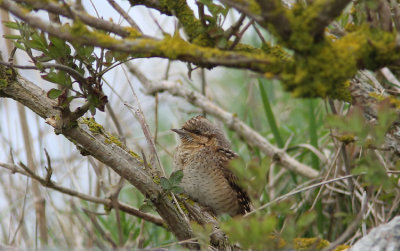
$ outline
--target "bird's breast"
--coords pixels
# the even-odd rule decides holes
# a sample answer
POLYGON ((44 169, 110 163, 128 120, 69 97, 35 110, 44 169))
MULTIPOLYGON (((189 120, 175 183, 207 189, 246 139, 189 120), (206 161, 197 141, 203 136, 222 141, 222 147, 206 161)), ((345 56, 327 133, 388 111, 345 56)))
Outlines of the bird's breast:
POLYGON ((238 210, 237 194, 230 186, 222 171, 218 165, 219 161, 215 160, 213 156, 209 155, 204 155, 202 156, 198 156, 187 160, 182 167, 184 175, 180 185, 189 197, 203 205, 209 207, 217 214, 227 213, 234 216, 238 210))

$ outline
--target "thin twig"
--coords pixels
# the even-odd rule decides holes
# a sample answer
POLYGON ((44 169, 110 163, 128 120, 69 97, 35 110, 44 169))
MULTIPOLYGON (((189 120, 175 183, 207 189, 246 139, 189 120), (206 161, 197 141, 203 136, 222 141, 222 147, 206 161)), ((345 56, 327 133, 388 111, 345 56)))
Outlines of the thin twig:
MULTIPOLYGON (((134 111, 134 114, 136 118, 139 122, 142 128, 142 130, 145 136, 151 154, 150 155, 150 162, 152 166, 153 167, 157 166, 155 164, 157 163, 159 168, 155 170, 161 170, 164 177, 167 177, 156 150, 156 148, 151 136, 150 130, 147 123, 142 109, 138 98, 128 77, 129 76, 126 76, 132 92, 136 100, 137 104, 137 108, 134 107, 129 104, 125 103, 125 107, 126 106, 134 111)), ((188 220, 186 215, 183 211, 178 202, 174 194, 172 192, 170 193, 177 208, 181 215, 187 220, 188 220)), ((123 69, 125 74, 126 74, 125 70, 123 69)))
MULTIPOLYGON (((22 170, 17 165, 13 164, 0 163, 0 166, 9 170, 14 173, 18 173, 29 177, 34 179, 38 181, 43 185, 47 187, 65 194, 95 203, 102 204, 109 207, 113 206, 110 199, 105 199, 81 193, 77 191, 64 187, 57 185, 54 181, 47 182, 39 176, 35 174, 28 168, 29 172, 22 170)), ((164 221, 160 218, 143 212, 122 202, 118 202, 118 208, 123 211, 129 214, 136 216, 145 220, 153 223, 159 226, 164 226, 164 221)), ((25 167, 22 164, 21 167, 25 167)))
POLYGON ((157 152, 153 142, 149 128, 137 98, 136 94, 134 93, 136 97, 137 103, 137 107, 135 107, 127 103, 123 104, 127 107, 132 111, 133 111, 134 116, 139 122, 141 126, 150 151, 150 163, 152 168, 156 168, 156 170, 160 170, 162 174, 166 177, 166 174, 164 169, 162 168, 160 160, 159 160, 157 152))
POLYGON ((269 202, 250 212, 245 215, 244 217, 246 217, 256 212, 264 209, 275 203, 285 199, 296 194, 312 189, 319 187, 323 185, 327 184, 341 180, 347 179, 359 176, 364 175, 364 173, 360 174, 354 175, 348 175, 332 179, 314 184, 300 189, 298 189, 283 195, 269 202))
POLYGON ((85 24, 91 27, 113 33, 118 35, 122 37, 128 37, 130 34, 129 30, 124 27, 112 22, 99 18, 94 17, 90 15, 81 8, 75 7, 77 6, 72 7, 67 4, 63 3, 64 4, 59 4, 55 2, 45 2, 30 0, 17 0, 17 2, 29 4, 33 9, 39 10, 39 9, 48 11, 48 12, 63 16, 70 19, 74 20, 78 19, 85 24))
POLYGON ((205 17, 204 8, 204 4, 198 1, 196 1, 196 3, 198 7, 198 12, 200 21, 203 26, 206 27, 207 25, 205 17))
POLYGON ((154 117, 155 121, 154 124, 155 122, 154 139, 154 144, 157 144, 158 132, 158 119, 159 97, 158 92, 155 96, 155 105, 154 114, 155 112, 154 117))
POLYGON ((110 5, 128 22, 131 26, 137 30, 142 33, 141 29, 139 27, 129 15, 126 11, 125 11, 113 0, 107 0, 110 5))
POLYGON ((121 223, 119 207, 118 202, 118 197, 120 192, 123 187, 124 183, 124 178, 122 177, 120 177, 120 179, 118 183, 116 188, 112 191, 110 196, 109 197, 113 206, 113 207, 115 210, 116 218, 118 233, 119 241, 118 246, 121 247, 123 246, 123 238, 122 227, 121 223))
MULTIPOLYGON (((86 83, 86 79, 77 71, 65 65, 50 63, 41 63, 41 67, 44 68, 53 68, 57 69, 62 70, 70 74, 74 79, 80 83, 86 83)), ((28 69, 36 70, 40 70, 37 66, 19 65, 15 65, 11 63, 0 61, 0 64, 3 65, 7 66, 11 68, 28 69)))
POLYGON ((254 21, 252 19, 241 31, 239 34, 238 33, 235 39, 232 43, 229 48, 229 50, 233 50, 235 46, 239 43, 243 36, 243 35, 248 28, 252 25, 254 21))
MULTIPOLYGON (((82 227, 86 230, 81 232, 87 233, 91 233, 93 232, 92 229, 89 229, 89 224, 87 224, 87 220, 86 222, 82 217, 80 213, 80 211, 75 204, 73 200, 71 200, 71 207, 75 212, 74 216, 75 215, 82 226, 82 227)), ((96 244, 101 250, 105 250, 106 248, 103 243, 102 243, 96 238, 93 240, 96 244)), ((91 235, 94 236, 94 234, 91 235)))
POLYGON ((98 222, 95 216, 88 210, 84 208, 82 208, 83 212, 87 215, 95 228, 96 229, 99 231, 100 235, 101 236, 110 243, 113 248, 119 247, 118 246, 115 242, 111 237, 109 232, 105 232, 98 222))
POLYGON ((356 217, 349 226, 342 234, 342 235, 333 242, 326 248, 323 249, 323 251, 329 251, 333 250, 339 245, 345 241, 357 228, 364 215, 367 208, 367 202, 368 202, 366 193, 367 192, 363 191, 362 200, 361 210, 360 211, 356 217))
MULTIPOLYGON (((206 90, 207 92, 207 85, 205 69, 203 68, 201 68, 201 92, 203 96, 207 97, 206 90)), ((206 111, 203 110, 203 117, 206 117, 206 111)))
POLYGON ((267 43, 264 37, 263 36, 263 35, 259 29, 258 29, 257 25, 253 23, 253 25, 252 25, 260 39, 263 44, 266 44, 267 43))
MULTIPOLYGON (((336 152, 336 153, 330 164, 328 168, 327 173, 324 179, 325 182, 328 178, 330 174, 330 173, 334 166, 341 151, 340 152, 340 147, 336 152)), ((309 209, 310 211, 313 210, 322 193, 322 191, 324 187, 324 185, 322 185, 319 190, 317 196, 316 196, 312 205, 310 209, 309 209)))
POLYGON ((240 28, 240 27, 243 23, 244 19, 245 21, 246 16, 245 14, 241 14, 241 15, 236 23, 232 26, 225 32, 226 34, 226 38, 228 41, 231 37, 232 36, 236 34, 240 28))

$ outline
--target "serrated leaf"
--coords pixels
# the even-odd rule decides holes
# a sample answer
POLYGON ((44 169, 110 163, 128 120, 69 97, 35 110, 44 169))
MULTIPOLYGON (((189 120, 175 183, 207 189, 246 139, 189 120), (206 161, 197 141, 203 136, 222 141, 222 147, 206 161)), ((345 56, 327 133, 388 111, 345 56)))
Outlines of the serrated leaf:
POLYGON ((51 89, 51 90, 47 92, 47 97, 49 97, 51 99, 55 99, 59 97, 62 93, 62 91, 58 89, 51 89))
POLYGON ((170 177, 169 180, 170 184, 173 186, 178 185, 181 181, 183 177, 184 173, 183 175, 183 170, 180 170, 173 172, 170 177))
POLYGON ((161 187, 166 190, 170 190, 171 189, 171 185, 169 181, 169 180, 164 177, 161 177, 160 182, 161 187))

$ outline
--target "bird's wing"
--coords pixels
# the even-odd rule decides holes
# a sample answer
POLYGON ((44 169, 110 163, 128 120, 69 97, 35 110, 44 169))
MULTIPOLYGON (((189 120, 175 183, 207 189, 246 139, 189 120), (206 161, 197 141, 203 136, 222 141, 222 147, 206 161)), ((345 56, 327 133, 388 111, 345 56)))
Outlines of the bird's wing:
POLYGON ((239 185, 237 176, 229 169, 229 161, 238 157, 238 155, 229 149, 222 148, 217 150, 219 152, 225 156, 225 160, 221 165, 221 169, 228 183, 233 190, 237 193, 237 197, 239 204, 239 214, 244 214, 251 211, 252 206, 251 205, 251 201, 246 191, 239 185))

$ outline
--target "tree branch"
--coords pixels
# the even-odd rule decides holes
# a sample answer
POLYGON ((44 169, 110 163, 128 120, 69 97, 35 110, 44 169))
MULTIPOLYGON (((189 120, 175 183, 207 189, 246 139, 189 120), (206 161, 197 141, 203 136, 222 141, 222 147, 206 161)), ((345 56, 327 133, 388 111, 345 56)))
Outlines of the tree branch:
POLYGON ((168 8, 167 6, 161 4, 160 1, 156 0, 131 0, 129 1, 131 5, 132 6, 143 5, 149 8, 155 9, 159 11, 163 14, 170 16, 174 15, 173 14, 168 8))
POLYGON ((288 13, 280 0, 256 0, 261 8, 263 21, 259 24, 266 28, 267 28, 269 23, 273 25, 275 30, 279 34, 282 39, 287 40, 289 39, 292 32, 292 28, 288 18, 287 19, 288 13))
POLYGON ((108 0, 108 3, 124 18, 131 26, 137 30, 142 33, 142 32, 139 27, 134 21, 128 14, 125 10, 124 10, 113 0, 108 0))
POLYGON ((255 0, 251 1, 231 0, 222 0, 220 1, 236 9, 240 12, 248 16, 256 21, 261 26, 267 29, 272 27, 269 25, 272 24, 277 34, 284 40, 289 40, 292 30, 288 17, 289 13, 282 4, 280 0, 255 0))
MULTIPOLYGON (((62 193, 88 201, 99 204, 102 204, 108 207, 113 207, 113 203, 112 203, 111 199, 106 199, 93 196, 86 194, 58 185, 52 181, 48 181, 35 174, 32 174, 19 168, 17 165, 13 164, 1 163, 0 161, 0 166, 9 170, 13 173, 18 173, 26 176, 38 181, 44 186, 62 193)), ((127 213, 138 217, 162 227, 164 227, 164 221, 160 218, 150 214, 145 213, 120 201, 117 201, 118 210, 119 209, 127 213)))
MULTIPOLYGON (((237 68, 248 69, 259 72, 269 72, 275 74, 281 73, 289 62, 268 54, 263 53, 260 49, 256 53, 223 51, 218 49, 199 46, 189 43, 177 36, 171 37, 167 37, 162 40, 147 38, 141 38, 125 40, 120 40, 104 34, 87 30, 79 36, 74 35, 72 29, 52 23, 48 23, 22 9, 21 7, 9 0, 4 0, 0 2, 0 7, 9 11, 22 20, 28 23, 32 26, 40 29, 52 35, 71 42, 77 42, 83 45, 90 45, 117 51, 129 53, 136 58, 144 57, 148 58, 153 57, 159 57, 178 60, 193 63, 200 66, 205 67, 224 66, 237 68)), ((85 29, 85 27, 79 27, 85 29)))
POLYGON ((139 4, 143 4, 149 7, 155 8, 164 13, 170 13, 175 16, 179 21, 188 37, 190 42, 194 42, 201 43, 201 45, 212 46, 214 45, 214 41, 205 30, 200 20, 196 18, 193 11, 189 6, 186 0, 177 0, 155 1, 147 1, 149 0, 141 1, 135 1, 129 0, 132 6, 139 4))
MULTIPOLYGON (((16 0, 16 2, 23 3, 27 4, 35 9, 39 9, 43 10, 75 20, 79 19, 83 23, 95 28, 117 34, 122 37, 126 37, 130 36, 130 31, 128 27, 124 27, 109 21, 91 16, 87 13, 84 13, 73 8, 65 4, 64 5, 58 4, 54 2, 46 2, 31 0, 16 0)), ((15 3, 13 8, 17 7, 18 9, 23 7, 19 7, 15 3)), ((136 29, 138 33, 141 33, 140 29, 136 29)))

